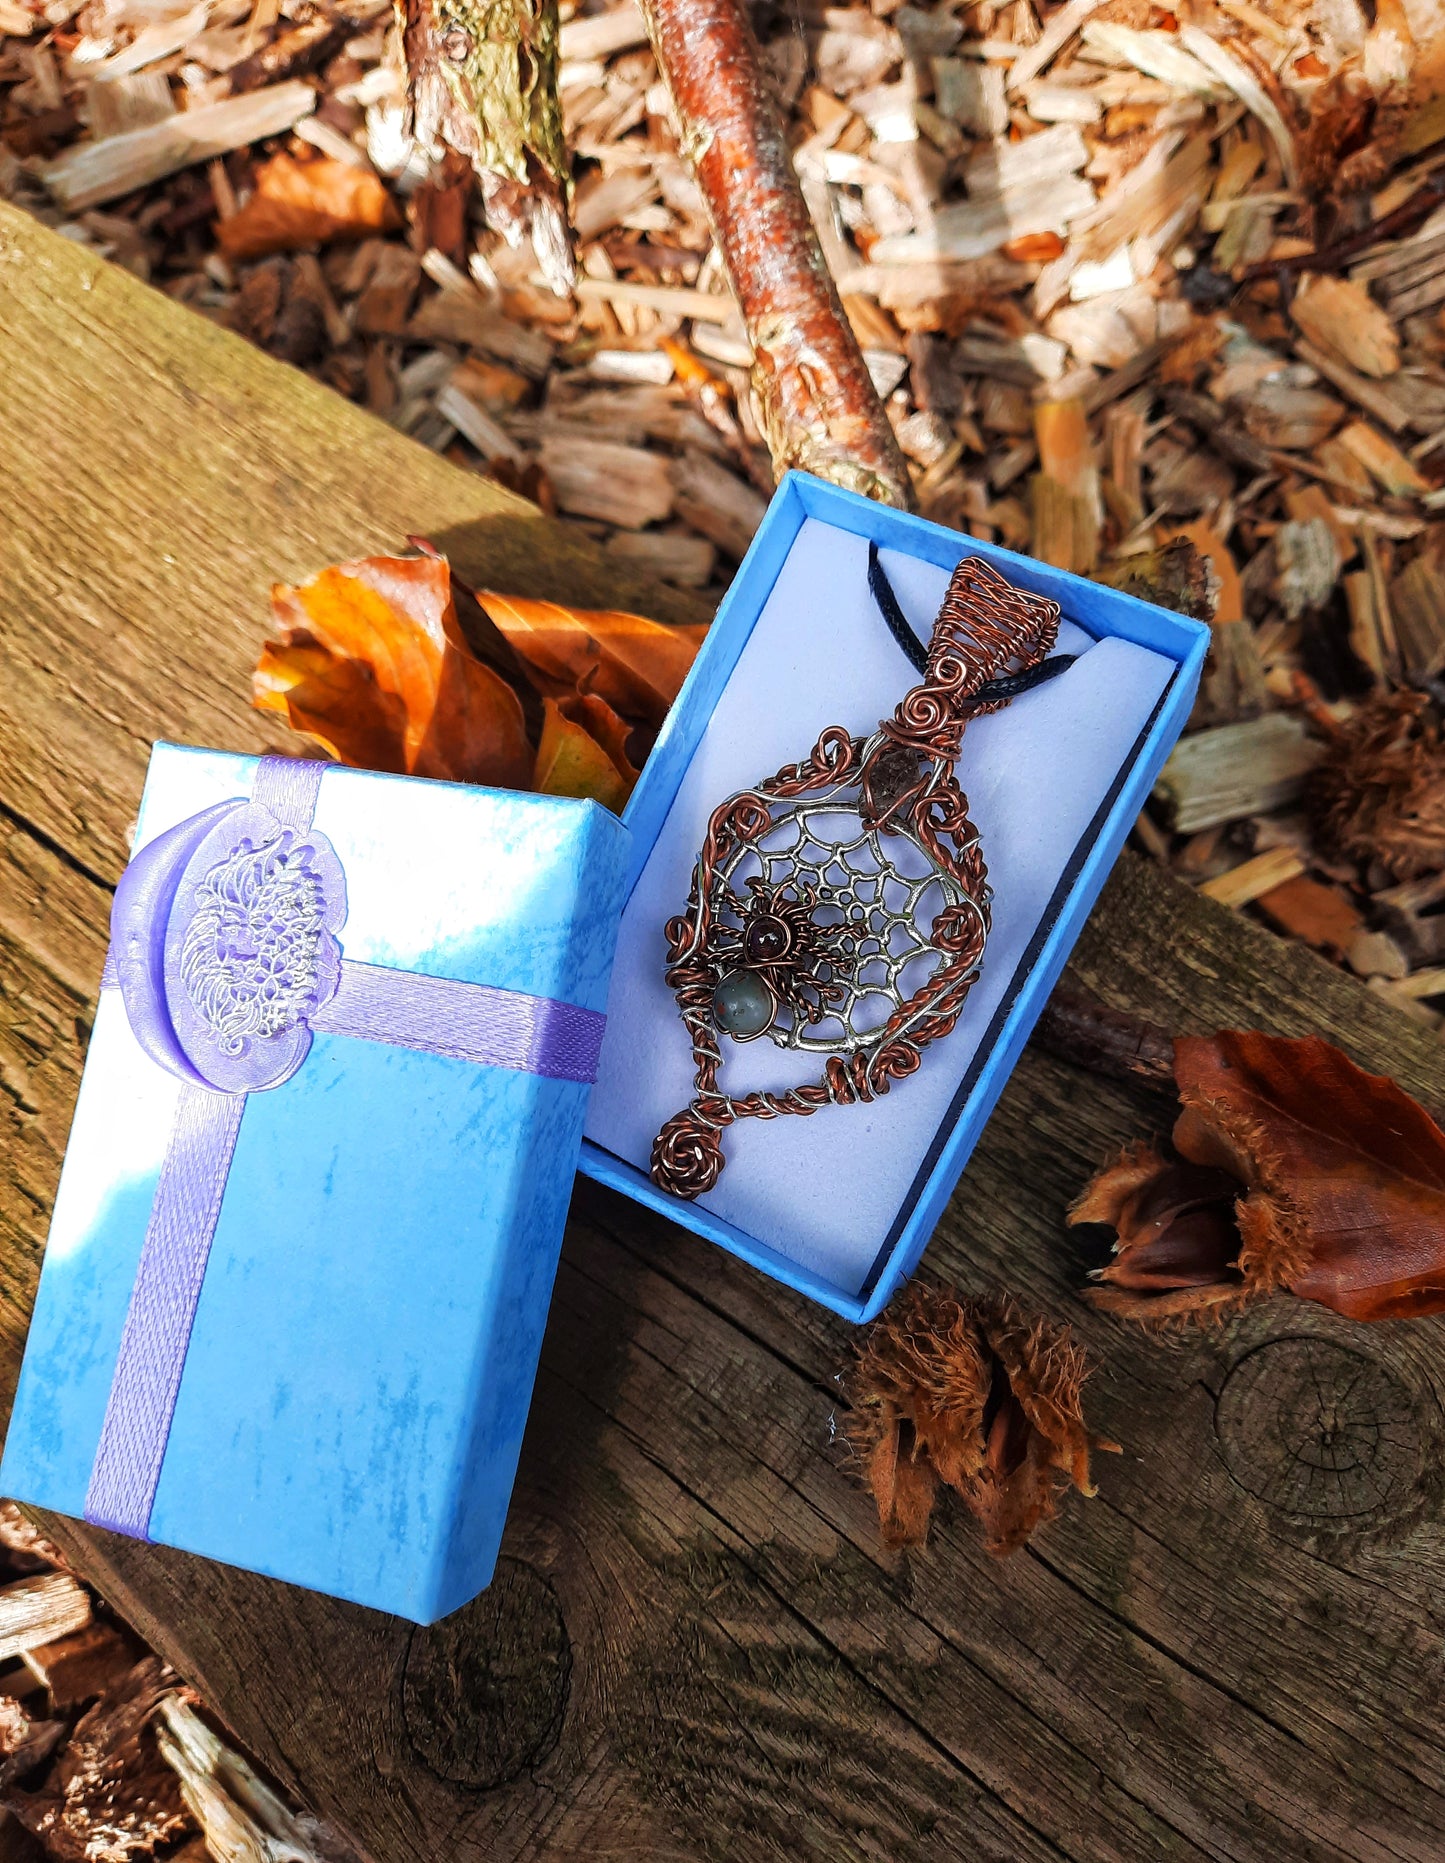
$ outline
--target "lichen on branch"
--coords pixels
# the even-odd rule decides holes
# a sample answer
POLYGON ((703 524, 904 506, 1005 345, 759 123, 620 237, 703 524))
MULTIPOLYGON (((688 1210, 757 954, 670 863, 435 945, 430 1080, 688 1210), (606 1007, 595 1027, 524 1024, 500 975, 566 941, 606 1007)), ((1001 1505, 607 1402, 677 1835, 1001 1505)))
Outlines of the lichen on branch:
POLYGON ((574 268, 566 208, 569 174, 558 88, 559 26, 557 0, 395 0, 407 71, 409 127, 419 146, 430 151, 451 148, 469 159, 478 175, 489 222, 515 246, 529 236, 547 281, 562 293, 571 289, 574 268))

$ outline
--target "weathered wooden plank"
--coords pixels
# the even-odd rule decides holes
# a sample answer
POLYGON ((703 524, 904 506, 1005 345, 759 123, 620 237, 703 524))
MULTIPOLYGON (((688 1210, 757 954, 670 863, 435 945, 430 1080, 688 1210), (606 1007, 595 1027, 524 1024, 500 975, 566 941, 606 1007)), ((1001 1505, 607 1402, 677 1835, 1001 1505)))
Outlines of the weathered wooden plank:
POLYGON ((0 1384, 6 1416, 18 1368, 53 1196, 76 1092, 104 948, 110 895, 10 819, 0 813, 0 1143, 5 1161, 4 1188, 0 1196, 0 1384))
MULTIPOLYGON (((1061 1213, 1100 1157, 1165 1116, 1161 1103, 1028 1052, 930 1249, 929 1266, 966 1286, 1005 1285, 1076 1324, 1104 1363, 1092 1393, 1097 1423, 1127 1448, 1098 1469, 1101 1487, 1007 1566, 986 1559, 967 1521, 945 1508, 928 1551, 905 1563, 880 1551, 869 1508, 831 1431, 850 1329, 736 1262, 595 1186, 578 1191, 499 1582, 475 1605, 427 1632, 177 1554, 54 1522, 57 1537, 280 1777, 380 1860, 822 1858, 1437 1859, 1445 1842, 1445 1765, 1437 1746, 1444 1380, 1438 1324, 1362 1328, 1283 1302, 1199 1338, 1149 1341, 1076 1301, 1088 1258, 1061 1213)), ((24 393, 0 400, 0 484, 18 521, 0 575, 5 683, 0 691, 0 1072, 8 1167, 0 1178, 0 1401, 8 1401, 124 839, 153 734, 251 746, 264 740, 243 699, 269 580, 424 529, 464 537, 469 572, 522 588, 615 599, 614 569, 534 515, 40 232, 0 217, 0 311, 24 393), (85 439, 102 376, 109 398, 85 439)), ((1086 932, 1073 973, 1108 998, 1182 1029, 1234 1023, 1325 1034, 1445 1108, 1445 1054, 1435 1037, 1341 974, 1126 860, 1086 932)))
POLYGON ((573 530, 547 521, 532 505, 422 449, 321 387, 0 204, 0 328, 6 334, 0 404, 0 506, 8 530, 0 554, 0 635, 7 674, 0 695, 0 746, 8 805, 96 874, 113 881, 123 864, 126 829, 151 739, 167 736, 254 750, 273 742, 276 727, 249 709, 249 674, 266 627, 268 588, 348 557, 403 548, 407 533, 426 535, 452 555, 463 575, 514 592, 646 610, 660 619, 706 619, 697 597, 657 589, 573 530))

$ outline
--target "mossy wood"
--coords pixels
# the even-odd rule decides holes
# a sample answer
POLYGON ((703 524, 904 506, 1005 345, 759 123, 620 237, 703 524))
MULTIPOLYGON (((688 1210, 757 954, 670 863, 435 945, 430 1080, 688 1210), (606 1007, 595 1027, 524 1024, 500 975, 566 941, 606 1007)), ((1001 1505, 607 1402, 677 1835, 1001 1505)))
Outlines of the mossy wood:
POLYGON ((568 162, 558 87, 559 27, 557 0, 397 0, 395 9, 408 75, 409 126, 424 149, 444 144, 470 162, 479 176, 489 222, 516 244, 529 235, 542 268, 556 291, 567 291, 575 275, 567 221, 568 162))
MULTIPOLYGON (((960 1510, 943 1507, 927 1552, 889 1558, 832 1429, 849 1328, 703 1243, 609 1194, 578 1191, 499 1581, 467 1611, 424 1631, 220 1567, 53 1521, 60 1543, 285 1783, 381 1863, 792 1858, 1043 1859, 1433 1859, 1445 1852, 1445 1758, 1439 1742, 1445 1337, 1438 1322, 1355 1328, 1300 1303, 1276 1302, 1216 1332, 1160 1344, 1085 1310, 1075 1296, 1087 1263, 1061 1224, 1066 1203, 1109 1149, 1164 1118, 1162 1103, 1028 1052, 929 1251, 928 1267, 970 1289, 1001 1284, 1073 1323, 1101 1359, 1090 1420, 1126 1450, 1101 1462, 1099 1499, 1070 1502, 1025 1554, 995 1565, 960 1510)), ((682 597, 653 598, 585 544, 58 238, 0 208, 0 505, 6 532, 0 556, 0 1118, 0 1360, 9 1403, 101 964, 109 903, 153 736, 255 748, 270 732, 246 704, 247 673, 266 625, 266 585, 425 532, 495 586, 682 615, 682 597)), ((1126 858, 1097 911, 1073 966, 1077 981, 1166 1025, 1322 1032, 1445 1108, 1445 1048, 1350 980, 1126 858)))

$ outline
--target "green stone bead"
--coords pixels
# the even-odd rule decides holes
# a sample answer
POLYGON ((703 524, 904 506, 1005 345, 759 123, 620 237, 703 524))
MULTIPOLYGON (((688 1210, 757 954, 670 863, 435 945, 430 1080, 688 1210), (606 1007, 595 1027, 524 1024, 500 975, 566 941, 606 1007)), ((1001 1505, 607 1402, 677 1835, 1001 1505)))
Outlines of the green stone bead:
POLYGON ((745 1040, 763 1034, 774 1018, 775 1004, 771 991, 756 973, 742 969, 723 978, 713 995, 713 1013, 717 1026, 735 1039, 745 1040))

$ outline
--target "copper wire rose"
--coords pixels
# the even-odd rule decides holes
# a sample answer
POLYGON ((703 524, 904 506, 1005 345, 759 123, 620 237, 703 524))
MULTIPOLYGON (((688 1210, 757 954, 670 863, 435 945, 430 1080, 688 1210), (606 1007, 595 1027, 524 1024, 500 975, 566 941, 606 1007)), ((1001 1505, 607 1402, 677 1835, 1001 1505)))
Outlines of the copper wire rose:
POLYGON ((690 1111, 682 1111, 666 1122, 655 1139, 651 1155, 651 1176, 658 1186, 683 1199, 692 1200, 714 1188, 722 1169, 723 1157, 719 1134, 711 1127, 700 1123, 690 1111))

